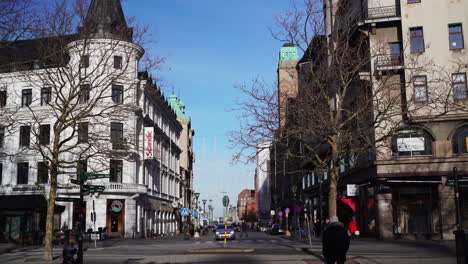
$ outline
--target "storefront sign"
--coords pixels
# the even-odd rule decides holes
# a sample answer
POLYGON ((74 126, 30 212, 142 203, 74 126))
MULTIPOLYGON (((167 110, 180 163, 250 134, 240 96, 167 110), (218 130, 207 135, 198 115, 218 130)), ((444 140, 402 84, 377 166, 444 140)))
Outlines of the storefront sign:
POLYGON ((28 191, 40 191, 41 189, 41 187, 31 186, 27 187, 14 187, 13 186, 12 191, 23 191, 21 192, 28 191))
POLYGON ((355 184, 347 184, 347 194, 345 195, 350 196, 359 196, 359 186, 355 184))
POLYGON ((145 153, 144 158, 147 159, 152 159, 154 156, 154 150, 153 146, 154 138, 154 127, 145 127, 144 130, 144 151, 145 153))
POLYGON ((398 138, 397 141, 398 152, 415 151, 424 151, 425 147, 425 142, 424 137, 414 137, 412 138, 398 138))
POLYGON ((122 202, 118 200, 114 200, 111 204, 111 210, 117 213, 121 211, 123 207, 123 206, 122 202))

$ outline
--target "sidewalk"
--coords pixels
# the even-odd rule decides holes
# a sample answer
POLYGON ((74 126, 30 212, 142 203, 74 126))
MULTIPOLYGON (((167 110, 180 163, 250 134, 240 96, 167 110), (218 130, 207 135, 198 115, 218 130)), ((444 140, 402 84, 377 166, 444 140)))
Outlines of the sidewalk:
MULTIPOLYGON (((456 251, 455 242, 454 240, 406 240, 402 239, 394 240, 384 240, 376 238, 360 238, 356 239, 351 239, 350 245, 368 245, 383 244, 405 246, 416 248, 421 248, 421 249, 430 247, 434 248, 438 248, 443 250, 447 250, 451 252, 455 255, 456 251)), ((283 235, 282 238, 302 243, 309 246, 309 238, 301 238, 288 237, 283 235)), ((321 238, 312 238, 312 244, 316 246, 319 245, 321 249, 321 238)))
POLYGON ((26 251, 39 248, 42 248, 42 246, 38 245, 23 245, 20 243, 0 243, 0 254, 10 253, 11 252, 15 252, 26 251))

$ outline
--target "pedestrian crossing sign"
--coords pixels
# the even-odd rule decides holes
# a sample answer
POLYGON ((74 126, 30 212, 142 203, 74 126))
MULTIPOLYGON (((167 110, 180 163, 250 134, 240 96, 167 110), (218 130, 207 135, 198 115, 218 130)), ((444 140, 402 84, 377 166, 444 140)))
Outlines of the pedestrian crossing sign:
POLYGON ((180 214, 183 216, 188 216, 189 214, 189 209, 187 208, 181 208, 180 210, 180 214))

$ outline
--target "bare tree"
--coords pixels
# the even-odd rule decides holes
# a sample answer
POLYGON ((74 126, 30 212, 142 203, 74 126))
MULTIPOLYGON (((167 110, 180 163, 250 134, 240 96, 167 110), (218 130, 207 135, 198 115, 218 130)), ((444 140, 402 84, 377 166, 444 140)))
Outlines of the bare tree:
POLYGON ((137 105, 145 87, 140 87, 138 80, 140 66, 149 71, 161 66, 165 59, 149 57, 140 63, 145 50, 134 41, 135 37, 140 43, 145 44, 148 28, 131 30, 124 19, 118 16, 116 21, 102 21, 100 15, 90 10, 86 12, 89 0, 77 0, 71 7, 66 0, 56 0, 43 9, 41 20, 35 29, 34 49, 34 56, 20 62, 15 69, 20 74, 4 76, 1 81, 12 86, 23 84, 29 88, 11 90, 12 104, 2 112, 16 122, 9 134, 20 133, 20 150, 11 149, 9 155, 13 157, 34 155, 39 162, 38 169, 49 173, 48 185, 42 185, 47 179, 39 182, 46 192, 47 208, 44 260, 52 260, 53 217, 56 205, 57 188, 62 185, 67 186, 70 179, 79 179, 78 175, 87 170, 97 173, 110 171, 109 159, 134 159, 138 144, 133 127, 124 129, 124 124, 137 112, 137 105), (32 96, 33 91, 41 96, 32 96))

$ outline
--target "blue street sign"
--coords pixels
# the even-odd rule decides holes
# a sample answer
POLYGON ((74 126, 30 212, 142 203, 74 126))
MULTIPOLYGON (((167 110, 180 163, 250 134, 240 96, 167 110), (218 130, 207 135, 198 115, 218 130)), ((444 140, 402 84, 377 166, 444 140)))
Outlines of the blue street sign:
POLYGON ((183 216, 188 216, 189 214, 189 209, 187 208, 181 208, 180 210, 180 214, 183 216))
POLYGON ((288 208, 287 208, 283 211, 287 214, 291 213, 290 212, 290 209, 288 208))
POLYGON ((194 209, 192 213, 194 218, 198 218, 198 210, 194 209))

